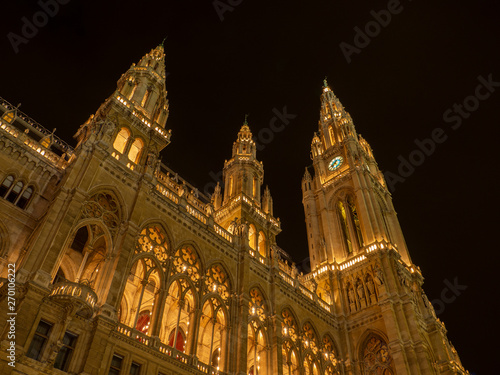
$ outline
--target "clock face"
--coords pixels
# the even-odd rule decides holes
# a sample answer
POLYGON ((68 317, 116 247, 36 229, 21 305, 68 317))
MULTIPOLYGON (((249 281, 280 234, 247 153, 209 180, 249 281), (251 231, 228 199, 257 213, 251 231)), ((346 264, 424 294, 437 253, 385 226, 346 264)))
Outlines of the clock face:
POLYGON ((338 157, 334 157, 330 162, 328 166, 329 171, 333 171, 337 169, 342 165, 343 161, 343 157, 341 156, 336 156, 338 157))

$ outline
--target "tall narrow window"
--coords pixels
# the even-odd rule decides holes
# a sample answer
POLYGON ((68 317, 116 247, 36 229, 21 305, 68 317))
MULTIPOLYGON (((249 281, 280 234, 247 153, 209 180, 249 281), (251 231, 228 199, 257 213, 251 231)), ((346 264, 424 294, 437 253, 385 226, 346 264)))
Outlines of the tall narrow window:
POLYGON ((138 138, 132 143, 128 155, 129 160, 136 164, 138 163, 140 157, 140 153, 142 149, 144 144, 142 140, 138 138))
POLYGON ((229 181, 229 196, 232 196, 233 194, 233 176, 230 176, 229 181))
POLYGON ((5 178, 0 186, 0 196, 3 197, 4 197, 12 185, 14 181, 14 177, 11 175, 10 175, 5 178))
POLYGON ((347 205, 348 203, 350 213, 351 223, 356 235, 357 245, 358 243, 358 248, 361 248, 364 244, 359 220, 357 211, 356 206, 352 197, 348 195, 347 201, 347 205))
POLYGON ((257 179, 255 176, 253 179, 253 189, 252 187, 253 193, 253 197, 256 198, 257 196, 257 179))
POLYGON ((108 375, 118 375, 120 374, 123 362, 123 357, 120 356, 115 354, 116 355, 113 355, 108 375))
POLYGON ((347 219, 347 212, 346 212, 344 204, 340 201, 338 201, 337 206, 337 210, 340 222, 343 240, 348 254, 352 254, 353 250, 352 246, 352 242, 350 236, 347 219))
POLYGON ((113 144, 113 148, 118 152, 123 154, 124 150, 125 150, 126 144, 130 136, 130 131, 123 127, 117 135, 113 144))
POLYGON ((132 362, 129 373, 131 375, 140 375, 141 369, 141 365, 135 362, 132 362))
POLYGON ((78 336, 69 332, 66 332, 63 338, 63 345, 60 350, 58 354, 54 363, 54 368, 64 371, 67 371, 71 360, 72 355, 74 351, 76 342, 78 336))
POLYGON ((20 198, 18 200, 16 204, 19 207, 23 209, 26 207, 30 200, 32 196, 33 192, 33 187, 29 186, 24 190, 24 191, 20 198))
POLYGON ((20 181, 18 181, 8 194, 6 198, 9 202, 13 203, 16 201, 20 194, 24 186, 24 184, 20 181))
POLYGON ((44 349, 48 340, 52 326, 52 324, 44 321, 40 320, 27 353, 28 357, 36 360, 40 360, 44 349))
POLYGON ((255 227, 252 223, 249 227, 249 245, 251 249, 255 250, 256 248, 256 242, 257 236, 255 227))
POLYGON ((266 239, 264 234, 261 230, 259 233, 258 240, 258 251, 261 256, 265 257, 266 255, 266 239))
POLYGON ((141 105, 144 109, 145 108, 148 100, 151 94, 151 90, 149 88, 145 93, 141 103, 141 105))

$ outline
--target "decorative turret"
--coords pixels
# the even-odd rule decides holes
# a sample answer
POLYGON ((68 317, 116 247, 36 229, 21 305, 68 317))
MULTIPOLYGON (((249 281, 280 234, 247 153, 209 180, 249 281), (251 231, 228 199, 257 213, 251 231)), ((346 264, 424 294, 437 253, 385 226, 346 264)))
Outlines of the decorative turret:
POLYGON ((266 187, 261 199, 261 188, 263 181, 264 171, 262 162, 258 161, 256 157, 256 145, 246 117, 238 133, 237 138, 232 147, 232 158, 225 161, 223 172, 224 190, 222 205, 220 204, 221 198, 220 186, 217 186, 211 200, 215 210, 215 218, 217 223, 232 233, 238 225, 248 229, 241 232, 248 234, 248 249, 251 256, 258 258, 260 262, 265 263, 271 248, 276 242, 275 237, 281 231, 279 219, 273 218, 273 202, 269 188, 266 187))
POLYGON ((232 158, 224 164, 224 180, 225 184, 224 195, 224 204, 234 196, 242 193, 260 207, 261 200, 260 195, 264 172, 262 163, 256 159, 256 146, 246 118, 233 145, 232 152, 232 158))
POLYGON ((85 123, 81 125, 75 136, 78 140, 77 151, 81 150, 81 146, 89 142, 98 143, 116 159, 132 170, 142 170, 152 175, 159 160, 159 152, 170 143, 171 130, 164 130, 169 113, 167 95, 165 84, 165 57, 163 43, 142 57, 138 64, 133 64, 121 77, 118 81, 116 90, 85 123))

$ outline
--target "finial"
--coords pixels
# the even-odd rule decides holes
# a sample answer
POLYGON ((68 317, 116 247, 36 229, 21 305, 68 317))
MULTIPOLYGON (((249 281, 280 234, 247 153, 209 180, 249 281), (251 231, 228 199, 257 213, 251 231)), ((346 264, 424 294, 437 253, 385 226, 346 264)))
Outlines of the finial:
POLYGON ((168 36, 166 36, 162 41, 160 45, 162 47, 164 47, 164 43, 168 36))
POLYGON ((244 125, 248 125, 248 118, 249 114, 245 114, 245 116, 244 125))
POLYGON ((325 88, 328 87, 327 78, 327 77, 326 75, 323 81, 323 84, 325 88))

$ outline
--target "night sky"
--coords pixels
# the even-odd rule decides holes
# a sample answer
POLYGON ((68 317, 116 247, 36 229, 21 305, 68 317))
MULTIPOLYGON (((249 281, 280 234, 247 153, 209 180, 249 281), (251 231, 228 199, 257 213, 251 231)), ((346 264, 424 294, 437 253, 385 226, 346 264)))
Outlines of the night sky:
POLYGON ((116 82, 129 66, 167 37, 165 42, 168 98, 171 104, 167 128, 172 129, 172 142, 162 153, 163 162, 201 190, 209 189, 231 153, 231 147, 247 112, 250 126, 259 143, 258 159, 264 162, 264 181, 273 194, 275 215, 281 218, 283 231, 278 237, 278 244, 303 266, 307 267, 307 246, 300 183, 305 167, 310 165, 310 143, 318 122, 322 80, 327 76, 331 87, 353 118, 357 130, 371 145, 380 168, 399 179, 393 190, 393 199, 413 261, 420 266, 427 283, 423 285, 431 301, 439 299, 448 282, 468 286, 438 312, 467 370, 477 375, 499 373, 493 365, 498 339, 498 284, 492 277, 499 259, 496 239, 498 175, 498 136, 500 87, 499 1, 335 1, 188 0, 144 1, 67 1, 45 18, 38 13, 43 8, 34 1, 17 1, 2 5, 0 56, 1 80, 0 96, 14 104, 22 103, 21 110, 74 146, 73 133, 116 88, 116 82), (271 119, 285 108, 291 119, 281 132, 269 132, 271 119), (40 26, 30 34, 23 24, 34 17, 40 26), (399 172, 400 164, 411 159, 419 166, 399 172), (418 141, 428 147, 426 155, 418 152, 418 141), (441 143, 423 141, 435 135, 441 143), (372 35, 359 36, 361 31, 372 35))

